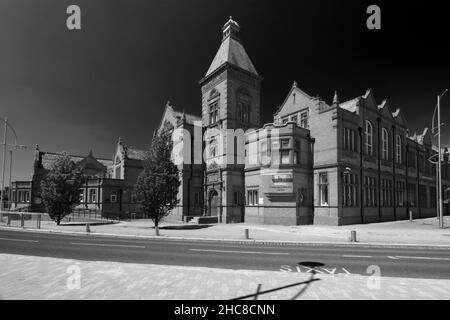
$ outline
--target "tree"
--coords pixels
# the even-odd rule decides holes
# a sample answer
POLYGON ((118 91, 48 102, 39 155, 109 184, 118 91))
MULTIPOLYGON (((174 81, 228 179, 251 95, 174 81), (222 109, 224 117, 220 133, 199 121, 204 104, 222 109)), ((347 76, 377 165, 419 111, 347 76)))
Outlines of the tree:
POLYGON ((84 179, 82 171, 71 159, 65 152, 52 163, 49 173, 41 183, 41 195, 44 206, 51 219, 53 219, 59 226, 61 221, 64 217, 72 212, 74 206, 78 205, 80 202, 80 192, 84 179))
POLYGON ((159 229, 158 225, 162 218, 168 215, 173 208, 177 205, 178 201, 177 199, 178 189, 180 185, 177 166, 172 162, 171 158, 172 144, 171 137, 165 134, 155 134, 153 138, 150 150, 147 153, 144 163, 144 170, 140 173, 135 186, 135 193, 137 197, 137 201, 141 204, 143 213, 154 221, 156 235, 159 235, 159 229))

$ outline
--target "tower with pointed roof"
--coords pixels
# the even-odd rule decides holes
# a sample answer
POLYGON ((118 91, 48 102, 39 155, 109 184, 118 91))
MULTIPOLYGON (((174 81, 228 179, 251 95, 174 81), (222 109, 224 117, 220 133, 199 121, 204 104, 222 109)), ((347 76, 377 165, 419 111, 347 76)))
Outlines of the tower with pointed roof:
MULTIPOLYGON (((204 78, 200 80, 202 95, 202 123, 205 130, 217 129, 225 133, 217 151, 211 146, 212 150, 205 150, 206 157, 205 198, 208 202, 206 215, 217 216, 224 222, 239 222, 243 220, 244 214, 242 207, 230 208, 226 204, 244 197, 244 165, 237 164, 237 156, 230 161, 230 150, 235 155, 236 150, 231 150, 229 139, 233 139, 228 136, 229 129, 246 131, 260 126, 260 91, 262 78, 257 72, 241 42, 239 25, 231 16, 222 29, 222 40, 219 48, 204 78)), ((211 137, 210 141, 216 141, 214 137, 211 137)))
POLYGON ((205 76, 200 82, 202 93, 202 118, 204 126, 219 126, 223 128, 240 128, 245 129, 259 127, 260 123, 260 90, 262 77, 257 72, 241 42, 239 33, 240 29, 239 24, 230 17, 222 29, 222 42, 205 76), (217 113, 211 112, 218 109, 217 113))

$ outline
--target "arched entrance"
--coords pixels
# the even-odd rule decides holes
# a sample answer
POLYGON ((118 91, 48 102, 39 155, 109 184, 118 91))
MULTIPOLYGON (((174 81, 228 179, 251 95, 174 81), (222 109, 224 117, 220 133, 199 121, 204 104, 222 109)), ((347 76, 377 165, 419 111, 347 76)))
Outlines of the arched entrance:
POLYGON ((220 199, 218 194, 216 190, 214 189, 213 189, 209 192, 208 201, 208 216, 219 216, 220 204, 220 199))

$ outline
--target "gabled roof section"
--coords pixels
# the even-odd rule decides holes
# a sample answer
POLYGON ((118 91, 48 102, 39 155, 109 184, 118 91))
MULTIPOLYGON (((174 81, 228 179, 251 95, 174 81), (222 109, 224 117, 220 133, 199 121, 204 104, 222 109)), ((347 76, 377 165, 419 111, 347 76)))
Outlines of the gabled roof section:
POLYGON ((197 122, 201 122, 202 121, 201 117, 186 113, 183 111, 176 111, 173 107, 169 100, 167 103, 161 119, 160 124, 157 130, 159 132, 163 131, 167 129, 175 128, 179 121, 184 121, 189 124, 193 125, 197 122))
POLYGON ((339 104, 339 107, 346 110, 351 112, 354 113, 357 111, 358 104, 361 98, 361 96, 353 99, 339 104))
POLYGON ((209 68, 207 72, 205 77, 207 77, 222 66, 227 63, 231 64, 258 76, 258 74, 253 64, 243 46, 240 42, 238 35, 239 30, 239 26, 230 16, 230 20, 224 25, 223 30, 223 39, 218 51, 209 68))
POLYGON ((296 81, 295 80, 291 89, 283 102, 279 107, 275 115, 276 116, 281 113, 285 115, 290 114, 305 108, 310 103, 315 99, 300 89, 296 81))
POLYGON ((375 111, 378 111, 378 105, 377 103, 372 89, 368 89, 364 95, 363 98, 364 99, 366 103, 365 104, 367 107, 375 111))
POLYGON ((418 139, 417 139, 420 144, 427 145, 432 145, 432 138, 430 132, 431 131, 427 128, 425 128, 422 134, 418 136, 418 139))
POLYGON ((378 107, 380 114, 388 118, 389 119, 393 120, 393 117, 392 112, 390 108, 389 102, 386 98, 378 107))
POLYGON ((406 126, 406 122, 401 112, 400 108, 397 108, 395 112, 391 114, 397 123, 403 126, 406 126))

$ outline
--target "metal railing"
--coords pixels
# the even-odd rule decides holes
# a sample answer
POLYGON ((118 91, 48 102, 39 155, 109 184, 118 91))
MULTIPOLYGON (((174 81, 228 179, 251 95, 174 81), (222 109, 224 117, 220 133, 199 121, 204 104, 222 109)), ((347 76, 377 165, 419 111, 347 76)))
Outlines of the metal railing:
POLYGON ((36 221, 36 228, 39 229, 41 228, 41 223, 43 215, 42 213, 23 212, 5 211, 0 212, 2 213, 3 217, 6 217, 6 224, 7 226, 11 226, 11 222, 14 221, 19 221, 19 226, 23 228, 25 227, 25 221, 29 220, 33 220, 34 217, 36 221))

